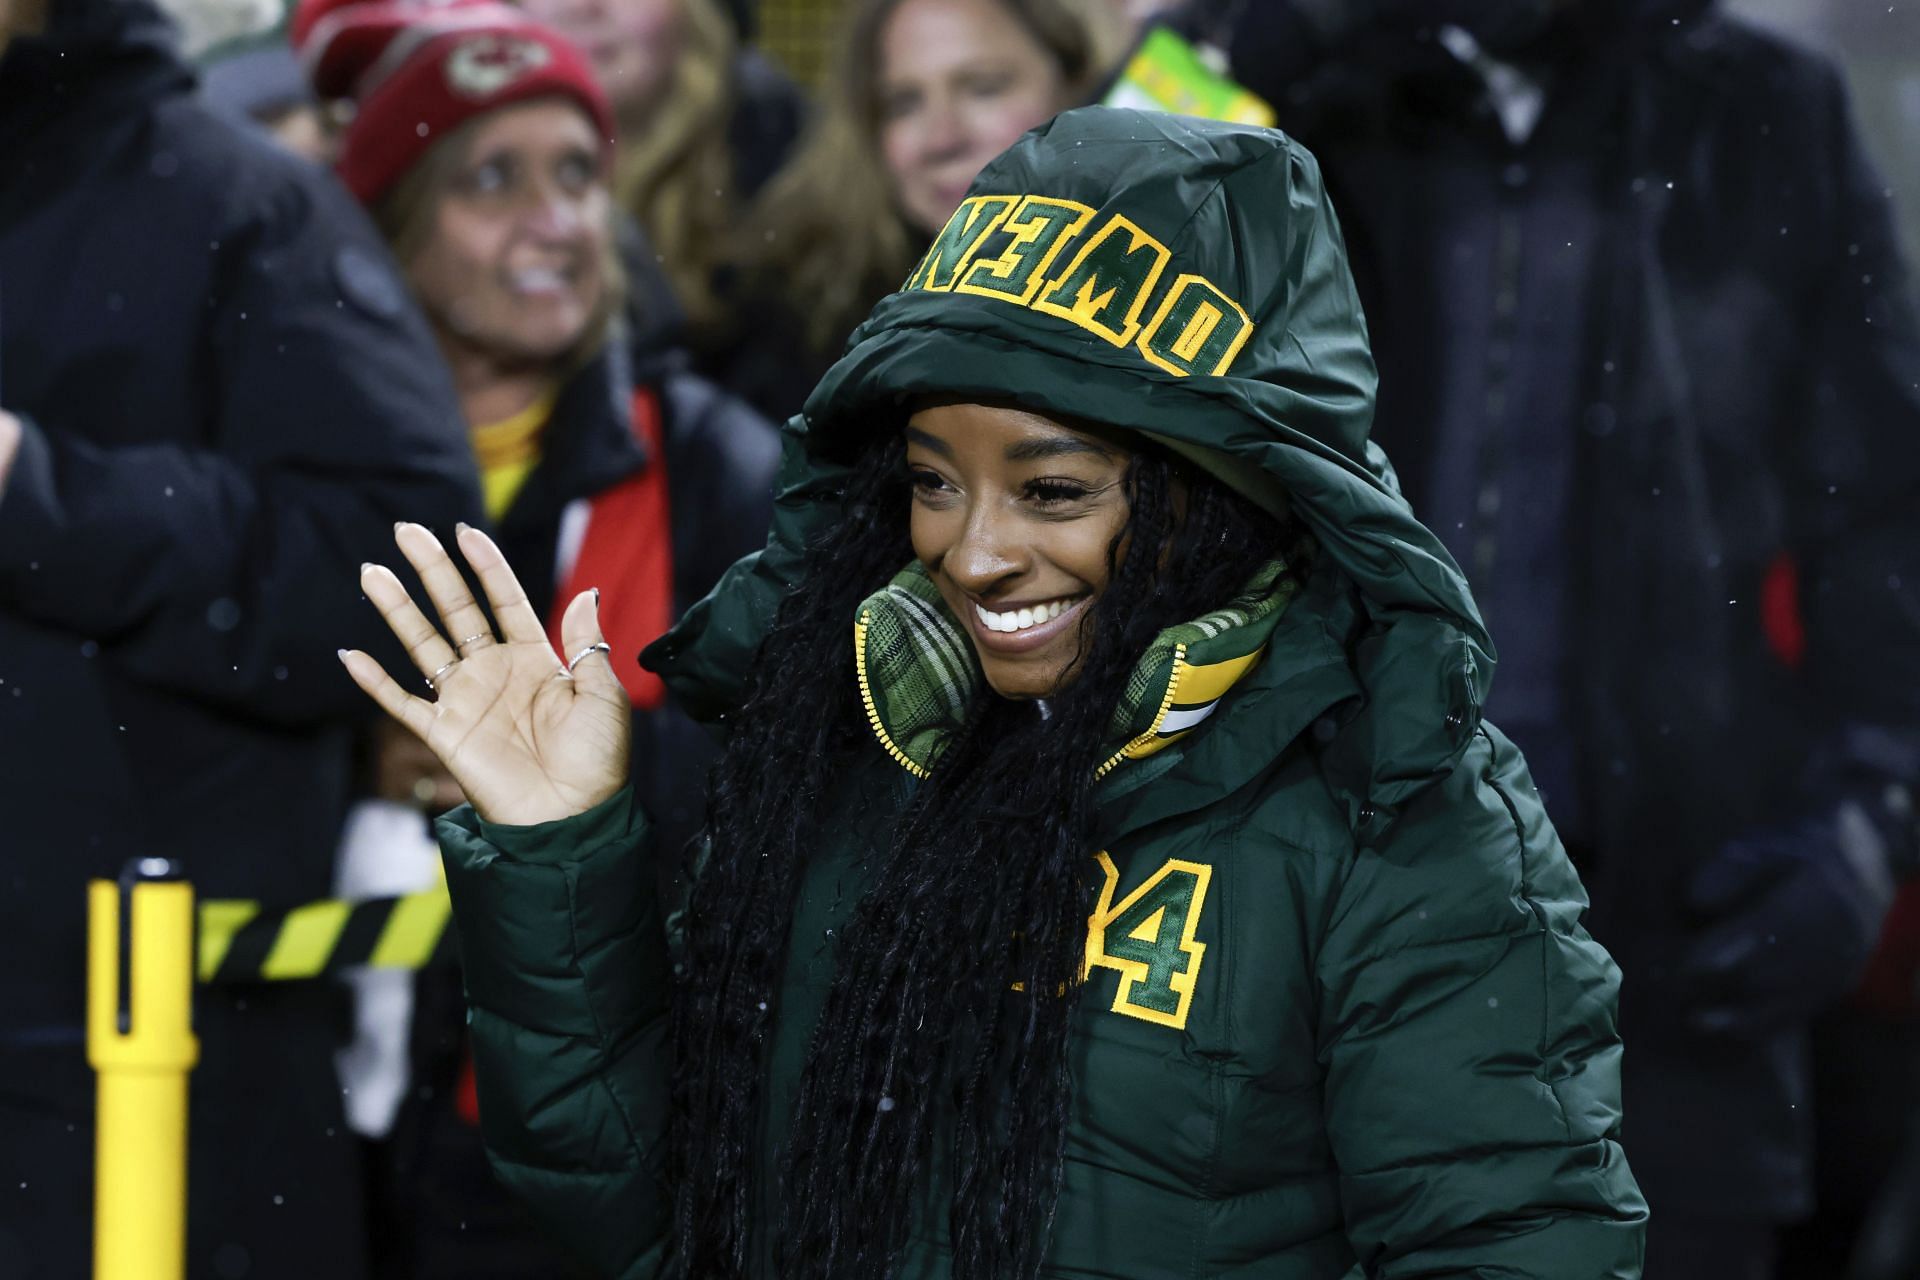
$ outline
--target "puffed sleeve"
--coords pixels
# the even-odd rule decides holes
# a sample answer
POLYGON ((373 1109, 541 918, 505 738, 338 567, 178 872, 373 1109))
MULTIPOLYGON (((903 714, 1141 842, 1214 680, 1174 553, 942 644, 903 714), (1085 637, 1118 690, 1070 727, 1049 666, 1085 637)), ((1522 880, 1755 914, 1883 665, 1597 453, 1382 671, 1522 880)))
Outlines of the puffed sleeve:
POLYGON ((1541 1280, 1627 1280, 1639 1276, 1647 1210, 1621 1149, 1620 1040, 1616 1025, 1619 970, 1580 924, 1587 896, 1535 796, 1518 752, 1490 728, 1476 736, 1448 777, 1412 799, 1377 839, 1358 848, 1329 911, 1317 965, 1321 996, 1319 1051, 1326 1068, 1325 1119, 1340 1177, 1348 1233, 1367 1277, 1526 1277, 1541 1280))
POLYGON ((671 971, 653 867, 643 854, 648 826, 629 789, 592 810, 567 820, 528 827, 496 827, 465 806, 440 819, 438 828, 460 942, 482 1133, 490 1161, 500 1180, 521 1198, 563 1244, 618 1280, 653 1280, 666 1264, 673 1201, 664 1175, 670 1105, 669 998, 671 971))

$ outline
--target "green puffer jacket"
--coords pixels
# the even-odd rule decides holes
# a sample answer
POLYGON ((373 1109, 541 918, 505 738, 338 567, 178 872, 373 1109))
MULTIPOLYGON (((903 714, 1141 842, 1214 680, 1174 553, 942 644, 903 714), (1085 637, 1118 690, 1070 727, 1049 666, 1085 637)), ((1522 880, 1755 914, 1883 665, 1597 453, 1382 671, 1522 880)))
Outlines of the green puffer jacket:
MULTIPOLYGON (((1094 107, 1064 114, 991 164, 905 288, 882 303, 787 432, 787 458, 772 536, 647 656, 685 702, 711 718, 730 707, 809 534, 837 517, 835 487, 849 442, 899 426, 902 406, 923 393, 1018 402, 1145 433, 1303 524, 1316 547, 1300 588, 1282 607, 1225 610, 1172 632, 1146 656, 1099 789, 1098 873, 1075 1060, 1076 1104, 1047 1274, 1063 1278, 1638 1277, 1646 1211, 1620 1146, 1616 968, 1580 926, 1586 898, 1511 743, 1479 719, 1492 653, 1460 573, 1399 497, 1384 459, 1367 444, 1374 372, 1337 227, 1310 155, 1276 132, 1094 107)), ((483 1126, 497 1170, 572 1243, 618 1277, 654 1277, 669 1267, 670 1192, 663 1182, 670 963, 640 816, 624 794, 581 818, 537 828, 498 829, 461 810, 441 825, 466 965, 483 1126)), ((776 1024, 761 1170, 773 1171, 806 1042, 832 976, 832 931, 852 908, 863 829, 883 828, 933 759, 943 727, 922 700, 898 696, 914 660, 886 638, 889 598, 938 604, 907 572, 856 618, 856 669, 872 718, 874 750, 847 764, 849 822, 806 872, 776 1024)), ((944 1213, 923 1214, 902 1277, 945 1276, 944 1213)))

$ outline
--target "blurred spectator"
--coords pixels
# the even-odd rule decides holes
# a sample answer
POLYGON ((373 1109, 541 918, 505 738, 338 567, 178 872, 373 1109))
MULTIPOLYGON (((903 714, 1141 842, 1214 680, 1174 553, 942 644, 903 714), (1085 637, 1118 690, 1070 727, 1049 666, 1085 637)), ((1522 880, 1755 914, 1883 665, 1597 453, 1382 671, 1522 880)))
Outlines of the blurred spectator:
POLYGON ((696 341, 720 321, 714 279, 743 209, 785 160, 801 127, 806 102, 798 89, 776 66, 743 42, 735 20, 718 0, 521 0, 528 13, 558 29, 587 54, 611 103, 619 134, 614 183, 618 206, 637 220, 656 257, 647 266, 663 271, 696 341))
POLYGON ((1198 19, 1325 166, 1356 259, 1382 377, 1376 430, 1416 507, 1465 565, 1502 652, 1488 713, 1523 746, 1561 835, 1584 863, 1595 898, 1594 931, 1624 966, 1627 1146, 1652 1208, 1648 1280, 1771 1275, 1776 1227, 1809 1209, 1807 1020, 1857 982, 1895 883, 1915 868, 1913 788, 1920 779, 1920 332, 1882 189, 1860 152, 1839 77, 1806 50, 1715 13, 1709 0, 1265 0, 1204 6, 1198 19))
POLYGON ((1088 7, 1070 0, 859 0, 850 8, 827 97, 793 161, 769 183, 748 219, 742 243, 744 265, 732 339, 711 365, 715 378, 775 418, 796 412, 850 332, 878 299, 899 285, 982 166, 1028 129, 1087 99, 1114 51, 1107 27, 1094 24, 1088 7))
MULTIPOLYGON (((620 321, 622 280, 615 245, 610 108, 581 52, 557 32, 499 5, 422 6, 310 0, 296 15, 295 35, 323 93, 353 97, 358 109, 343 136, 337 170, 383 229, 453 371, 497 538, 538 611, 557 627, 560 609, 586 587, 607 588, 600 617, 636 713, 636 788, 661 823, 669 863, 701 823, 711 740, 664 701, 664 688, 634 658, 737 559, 764 542, 778 449, 772 427, 743 405, 653 353, 635 359, 620 321)), ((389 1083, 385 1115, 365 1114, 363 1129, 394 1135, 377 1157, 387 1191, 377 1202, 385 1274, 411 1279, 578 1275, 578 1271, 530 1231, 524 1214, 490 1179, 463 1079, 464 1041, 459 986, 424 975, 420 984, 415 1089, 406 1105, 389 1083)), ((377 885, 387 893, 430 884, 437 867, 419 815, 458 802, 458 791, 411 735, 391 730, 375 736, 375 803, 357 812, 353 839, 343 850, 343 878, 364 887, 410 863, 421 883, 377 885)))
MULTIPOLYGON (((0 958, 9 973, 0 1019, 0 1276, 68 1280, 90 1273, 94 1080, 84 1055, 85 885, 139 854, 181 858, 201 895, 286 905, 326 895, 349 786, 349 732, 364 707, 333 655, 384 630, 358 596, 354 566, 386 552, 398 517, 448 526, 479 511, 472 466, 448 377, 372 226, 327 176, 205 108, 150 0, 10 0, 0 17, 0 241, 0 812, 6 813, 6 886, 0 897, 0 958)), ((366 1274, 356 1149, 344 1127, 331 1058, 345 1009, 331 983, 203 988, 194 1008, 201 1055, 191 1086, 190 1276, 353 1280, 366 1274)))
POLYGON ((336 148, 334 121, 313 93, 302 68, 287 45, 283 31, 276 30, 238 38, 212 49, 200 62, 202 97, 216 110, 261 127, 293 153, 322 165, 331 164, 336 148))

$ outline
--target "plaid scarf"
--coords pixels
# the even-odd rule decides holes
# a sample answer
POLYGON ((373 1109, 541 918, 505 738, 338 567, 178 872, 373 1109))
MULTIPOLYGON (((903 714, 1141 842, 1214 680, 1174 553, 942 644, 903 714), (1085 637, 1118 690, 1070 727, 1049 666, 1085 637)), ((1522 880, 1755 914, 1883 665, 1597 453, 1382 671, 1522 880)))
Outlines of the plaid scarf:
MULTIPOLYGON (((859 606, 855 628, 856 672, 869 722, 879 742, 899 764, 923 778, 966 717, 985 682, 971 643, 923 566, 915 560, 859 606)), ((1257 662, 1274 627, 1297 588, 1282 559, 1269 561, 1229 603, 1200 617, 1161 631, 1137 662, 1108 726, 1113 750, 1096 774, 1102 776, 1123 761, 1151 755, 1190 733, 1211 714, 1225 693, 1257 662)))

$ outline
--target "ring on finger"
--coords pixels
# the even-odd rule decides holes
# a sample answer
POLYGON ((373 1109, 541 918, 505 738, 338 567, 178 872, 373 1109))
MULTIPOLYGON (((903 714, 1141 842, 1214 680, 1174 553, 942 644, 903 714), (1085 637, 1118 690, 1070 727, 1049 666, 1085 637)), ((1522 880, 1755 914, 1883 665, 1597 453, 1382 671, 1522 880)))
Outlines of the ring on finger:
POLYGON ((571 673, 578 663, 595 654, 610 654, 611 645, 604 641, 600 641, 588 646, 575 655, 567 665, 567 671, 571 673))
POLYGON ((484 631, 467 637, 456 642, 454 646, 455 650, 463 657, 466 646, 482 640, 492 642, 495 638, 491 631, 484 631))
POLYGON ((440 686, 439 682, 455 669, 460 664, 461 658, 455 657, 424 678, 429 687, 437 693, 440 686))

